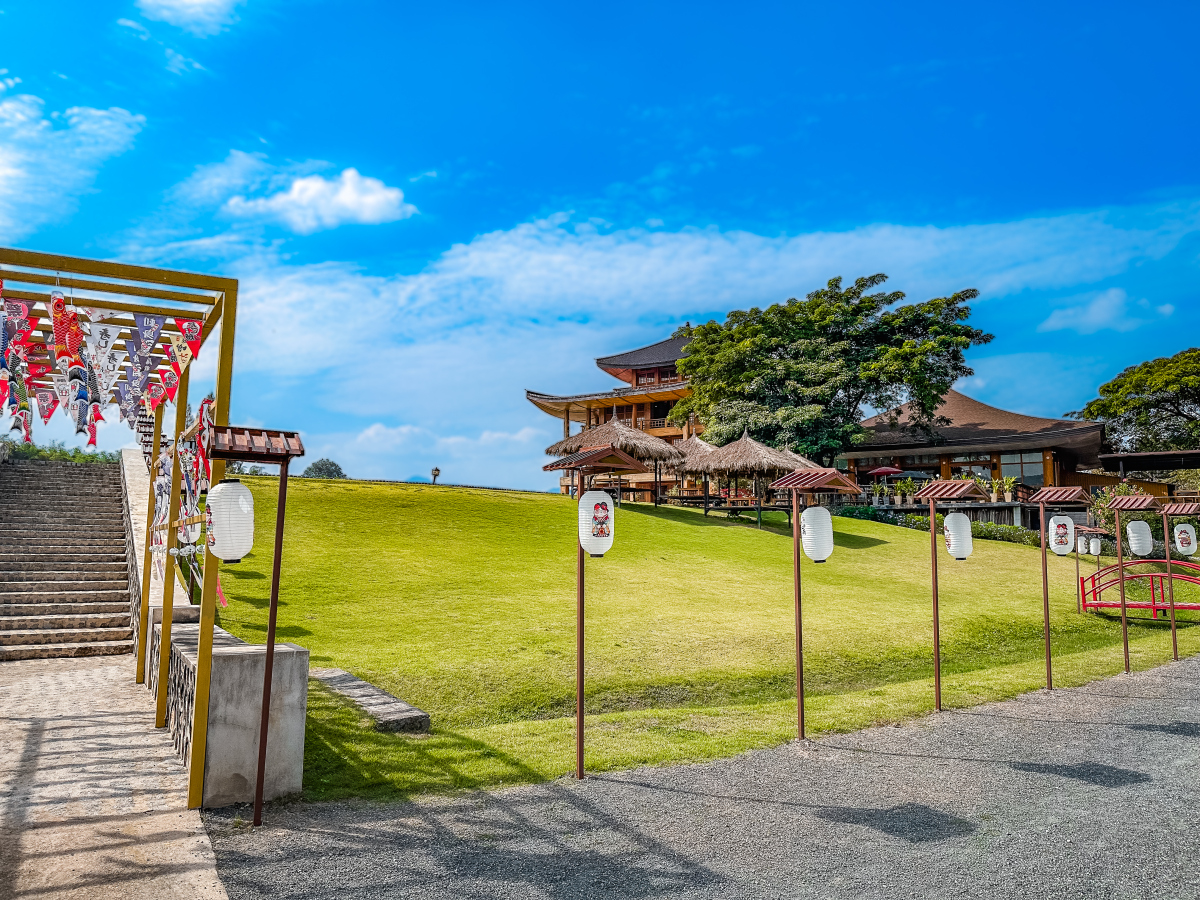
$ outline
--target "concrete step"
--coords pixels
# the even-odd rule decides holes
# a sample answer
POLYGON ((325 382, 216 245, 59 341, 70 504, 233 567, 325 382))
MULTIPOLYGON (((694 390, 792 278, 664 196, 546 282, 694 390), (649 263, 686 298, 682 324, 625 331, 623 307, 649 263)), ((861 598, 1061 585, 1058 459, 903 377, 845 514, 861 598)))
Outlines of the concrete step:
POLYGON ((129 639, 133 633, 131 627, 127 625, 123 627, 101 628, 62 628, 0 631, 0 646, 18 646, 42 644, 57 644, 114 641, 129 639))
POLYGON ((8 603, 44 603, 103 602, 129 602, 129 593, 127 584, 120 589, 63 590, 57 585, 47 589, 38 591, 9 591, 5 585, 0 585, 0 605, 8 603))
POLYGON ((0 632, 30 630, 43 631, 48 629, 76 631, 130 627, 130 614, 128 608, 124 612, 89 614, 70 613, 65 614, 7 615, 5 609, 0 609, 0 632))
POLYGON ((115 560, 110 557, 104 557, 93 560, 80 561, 71 556, 65 555, 61 558, 40 560, 8 560, 0 559, 0 582, 10 575, 21 580, 27 580, 26 575, 34 577, 52 572, 67 572, 118 573, 124 575, 127 571, 127 562, 123 559, 115 560))
POLYGON ((0 585, 7 585, 8 590, 28 590, 27 584, 59 585, 64 584, 86 585, 91 586, 98 582, 113 583, 118 585, 127 583, 127 573, 121 570, 111 571, 60 571, 21 572, 11 571, 0 573, 0 585))
POLYGON ((111 536, 76 539, 67 544, 59 544, 52 535, 41 534, 18 537, 13 537, 5 541, 0 541, 0 552, 18 553, 23 555, 31 553, 86 552, 99 552, 84 548, 96 546, 102 547, 119 546, 123 549, 125 545, 124 536, 111 536))
POLYGON ((0 521, 7 525, 24 526, 47 524, 63 525, 78 524, 92 525, 97 524, 117 525, 123 527, 123 515, 119 509, 115 511, 84 508, 74 511, 67 509, 60 511, 34 511, 0 508, 0 521))
POLYGON ((107 602, 91 602, 81 601, 73 603, 34 603, 30 604, 14 603, 0 603, 0 616, 34 616, 79 615, 130 614, 130 605, 127 601, 107 602))
POLYGON ((89 580, 78 578, 81 573, 69 573, 73 578, 40 579, 31 581, 0 580, 0 594, 16 594, 43 593, 47 591, 76 593, 128 589, 128 579, 106 577, 102 579, 89 580))
POLYGON ((130 654, 133 650, 133 640, 121 640, 79 643, 27 645, 19 646, 0 646, 0 662, 12 660, 54 658, 64 658, 93 656, 130 654))

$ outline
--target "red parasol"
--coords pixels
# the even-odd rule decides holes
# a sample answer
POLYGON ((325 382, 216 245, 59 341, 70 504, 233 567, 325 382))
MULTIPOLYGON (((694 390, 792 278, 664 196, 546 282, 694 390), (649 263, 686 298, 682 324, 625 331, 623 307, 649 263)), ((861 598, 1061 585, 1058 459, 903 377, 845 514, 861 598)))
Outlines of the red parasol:
POLYGON ((891 466, 881 466, 867 472, 867 474, 873 476, 886 476, 902 474, 904 470, 891 466))

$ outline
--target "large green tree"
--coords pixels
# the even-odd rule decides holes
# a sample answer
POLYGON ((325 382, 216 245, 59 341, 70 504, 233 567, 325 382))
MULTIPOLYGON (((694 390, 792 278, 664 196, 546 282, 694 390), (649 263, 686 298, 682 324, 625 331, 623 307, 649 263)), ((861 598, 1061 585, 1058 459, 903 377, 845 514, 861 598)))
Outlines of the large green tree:
POLYGON ((1159 358, 1125 369, 1115 378, 1100 387, 1098 397, 1070 416, 1105 423, 1107 439, 1118 449, 1129 452, 1164 450, 1200 449, 1200 348, 1191 348, 1170 357, 1159 358))
POLYGON ((859 278, 847 288, 838 277, 801 300, 730 313, 723 324, 712 321, 695 328, 686 326, 675 334, 692 337, 677 368, 690 380, 692 394, 673 408, 670 419, 679 424, 692 412, 706 425, 705 438, 722 445, 748 429, 755 438, 777 447, 786 447, 827 464, 865 436, 860 423, 865 405, 885 410, 911 400, 918 426, 934 427, 936 408, 956 380, 973 373, 963 359, 966 348, 991 341, 992 336, 965 323, 971 313, 966 303, 979 295, 973 288, 922 303, 904 304, 902 292, 873 292, 888 276, 880 274, 859 278))

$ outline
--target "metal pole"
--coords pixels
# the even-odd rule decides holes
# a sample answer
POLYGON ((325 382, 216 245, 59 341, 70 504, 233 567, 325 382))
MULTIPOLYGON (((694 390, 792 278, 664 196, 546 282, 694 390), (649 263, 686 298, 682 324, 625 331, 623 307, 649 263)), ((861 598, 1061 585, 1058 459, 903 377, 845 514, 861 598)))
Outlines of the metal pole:
POLYGON ((1176 628, 1175 608, 1173 592, 1173 583, 1171 573, 1171 546, 1168 531, 1169 525, 1167 513, 1163 512, 1163 524, 1164 542, 1166 562, 1166 575, 1168 588, 1173 656, 1174 661, 1179 660, 1178 652, 1176 628))
POLYGON ((1045 660, 1046 666, 1046 690, 1052 690, 1051 650, 1048 589, 1047 534, 1046 507, 1045 502, 1039 502, 1041 555, 1044 625, 1045 660))
POLYGON ((929 508, 931 543, 931 562, 932 584, 934 663, 935 709, 942 711, 940 659, 940 636, 938 592, 936 507, 935 502, 932 498, 929 502, 929 508))
POLYGON ((655 459, 654 468, 654 505, 656 508, 659 504, 659 461, 655 459))
POLYGON ((149 471, 150 477, 143 565, 141 574, 142 580, 142 591, 139 610, 136 683, 144 683, 146 675, 146 663, 148 636, 149 605, 153 562, 151 552, 156 502, 156 481, 155 472, 161 448, 162 420, 166 404, 161 402, 155 410, 151 460, 149 471))
POLYGON ((584 779, 584 636, 585 554, 577 534, 577 618, 576 627, 577 631, 576 662, 576 779, 584 779))
POLYGON ((791 491, 792 503, 793 568, 794 572, 794 606, 795 628, 797 701, 798 705, 798 736, 801 741, 806 740, 805 723, 805 708, 803 666, 802 616, 801 599, 801 551, 799 505, 799 491, 791 491))
POLYGON ((1115 522, 1117 557, 1117 563, 1119 575, 1119 581, 1123 646, 1124 652, 1124 669, 1127 675, 1130 671, 1130 660, 1129 651, 1125 581, 1119 510, 1114 510, 1115 522))
POLYGON ((179 436, 186 428, 186 413, 190 368, 183 370, 176 393, 176 414, 175 418, 171 486, 168 502, 166 541, 167 556, 165 560, 162 613, 160 629, 159 665, 156 686, 156 701, 155 728, 166 727, 169 667, 171 652, 171 635, 172 631, 176 557, 169 552, 177 547, 178 528, 169 526, 180 518, 179 503, 182 473, 179 436))
POLYGON ((280 463, 280 479, 268 626, 262 703, 261 712, 253 826, 262 825, 262 813, 271 694, 272 690, 273 662, 277 614, 288 473, 288 457, 280 463))

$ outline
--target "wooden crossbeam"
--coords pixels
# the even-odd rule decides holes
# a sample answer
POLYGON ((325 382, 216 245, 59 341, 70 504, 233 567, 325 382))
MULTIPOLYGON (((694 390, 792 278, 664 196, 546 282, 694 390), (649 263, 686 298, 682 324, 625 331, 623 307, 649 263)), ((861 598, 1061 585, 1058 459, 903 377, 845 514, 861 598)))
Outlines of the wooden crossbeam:
MULTIPOLYGON (((172 291, 156 288, 149 288, 133 284, 106 282, 0 268, 0 276, 6 283, 37 284, 131 296, 136 296, 213 306, 218 297, 206 294, 172 291)), ((95 300, 95 305, 102 305, 111 302, 104 298, 75 298, 95 300)))

